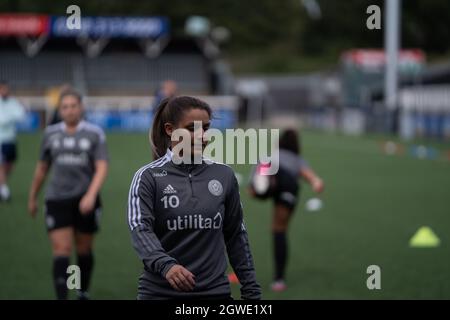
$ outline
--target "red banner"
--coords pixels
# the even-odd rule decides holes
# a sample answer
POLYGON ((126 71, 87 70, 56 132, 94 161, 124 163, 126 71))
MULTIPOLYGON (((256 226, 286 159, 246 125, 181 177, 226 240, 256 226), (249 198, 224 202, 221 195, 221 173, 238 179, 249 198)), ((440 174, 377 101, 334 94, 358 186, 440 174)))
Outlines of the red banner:
POLYGON ((48 33, 50 24, 50 17, 46 15, 24 14, 0 14, 0 36, 37 36, 48 33))
MULTIPOLYGON (((359 66, 366 67, 380 67, 384 65, 386 57, 384 50, 370 49, 353 49, 343 53, 342 58, 344 61, 353 63, 359 66)), ((426 59, 425 54, 422 50, 418 49, 404 49, 399 51, 399 63, 409 63, 424 64, 426 59)))

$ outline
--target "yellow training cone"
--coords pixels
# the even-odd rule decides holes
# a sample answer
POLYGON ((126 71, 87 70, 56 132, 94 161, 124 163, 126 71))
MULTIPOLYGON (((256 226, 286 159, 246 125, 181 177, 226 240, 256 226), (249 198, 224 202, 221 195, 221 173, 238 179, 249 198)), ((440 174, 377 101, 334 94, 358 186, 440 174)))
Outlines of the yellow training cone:
POLYGON ((431 228, 425 226, 420 228, 419 229, 412 238, 411 238, 409 243, 410 247, 427 248, 432 247, 436 247, 440 245, 440 240, 437 236, 432 230, 431 228))

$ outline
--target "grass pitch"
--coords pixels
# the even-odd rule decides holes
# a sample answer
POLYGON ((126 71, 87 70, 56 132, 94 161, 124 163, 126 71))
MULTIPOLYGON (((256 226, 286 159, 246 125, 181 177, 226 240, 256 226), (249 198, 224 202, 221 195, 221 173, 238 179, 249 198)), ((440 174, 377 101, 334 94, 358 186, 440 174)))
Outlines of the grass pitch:
MULTIPOLYGON (((269 288, 273 273, 270 226, 272 203, 250 199, 242 184, 241 189, 242 201, 258 278, 263 290, 263 298, 271 299, 450 299, 450 161, 436 160, 419 160, 408 155, 386 156, 379 149, 380 137, 351 137, 310 132, 303 132, 304 156, 325 181, 326 189, 323 195, 324 206, 319 212, 306 212, 304 203, 313 195, 308 185, 302 184, 301 200, 292 219, 289 232, 289 260, 287 272, 288 290, 282 293, 272 293, 269 288), (438 248, 409 248, 409 240, 421 226, 429 226, 442 241, 438 248), (366 283, 368 276, 366 270, 369 265, 378 265, 381 269, 381 290, 368 290, 366 283)), ((36 220, 32 220, 26 212, 27 195, 35 163, 37 159, 41 135, 21 135, 19 139, 19 163, 9 183, 14 196, 11 203, 0 205, 0 299, 54 299, 51 278, 51 254, 43 220, 42 207, 36 220)), ((110 133, 108 138, 111 160, 110 174, 102 192, 104 206, 101 229, 95 245, 96 263, 91 290, 92 299, 135 299, 138 278, 142 267, 131 245, 126 218, 126 205, 128 189, 134 172, 151 159, 146 134, 126 134, 110 133)), ((246 182, 250 166, 234 166, 246 182)), ((239 298, 239 286, 232 285, 234 298, 239 298)))

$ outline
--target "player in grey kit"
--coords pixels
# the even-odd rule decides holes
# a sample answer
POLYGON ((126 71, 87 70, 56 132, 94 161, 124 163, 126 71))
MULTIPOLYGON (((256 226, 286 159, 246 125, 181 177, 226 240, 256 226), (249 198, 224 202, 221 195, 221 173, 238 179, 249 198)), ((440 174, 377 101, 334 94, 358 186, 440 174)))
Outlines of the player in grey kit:
POLYGON ((263 199, 272 198, 274 203, 272 226, 275 271, 274 276, 274 281, 270 288, 277 293, 286 290, 287 286, 285 282, 285 271, 288 258, 288 241, 287 234, 289 223, 299 200, 300 186, 298 182, 299 177, 304 178, 311 186, 314 192, 321 193, 324 188, 324 182, 307 163, 305 159, 301 156, 301 150, 299 136, 296 130, 292 129, 287 129, 283 133, 279 141, 279 145, 278 156, 274 157, 278 163, 279 171, 273 176, 265 175, 260 171, 264 171, 264 166, 260 165, 256 166, 251 175, 249 192, 254 196, 263 199))
POLYGON ((82 120, 83 111, 81 97, 76 91, 67 91, 61 94, 59 108, 63 122, 48 126, 45 132, 41 147, 40 158, 37 164, 30 191, 28 207, 31 215, 35 218, 37 211, 37 196, 51 166, 52 174, 45 194, 45 216, 46 224, 53 251, 53 276, 57 299, 67 299, 67 270, 72 249, 72 243, 75 242, 79 268, 81 273, 81 290, 78 291, 79 299, 88 299, 87 292, 93 267, 93 258, 92 249, 94 238, 94 234, 98 229, 98 221, 101 208, 99 193, 107 174, 108 158, 105 135, 99 127, 82 120))
MULTIPOLYGON (((190 131, 192 145, 198 137, 198 131, 194 133, 194 121, 201 121, 202 129, 199 136, 203 137, 203 132, 209 128, 211 116, 211 109, 206 103, 196 98, 183 96, 163 100, 156 112, 151 133, 151 139, 154 151, 160 158, 143 167, 134 175, 129 192, 128 211, 128 219, 133 245, 144 265, 144 270, 139 280, 138 299, 165 299, 188 298, 211 299, 231 299, 230 285, 226 275, 227 263, 227 256, 241 284, 241 296, 245 299, 261 299, 261 290, 256 280, 253 261, 243 220, 243 213, 239 193, 239 187, 233 171, 229 166, 217 163, 205 158, 198 164, 177 163, 173 149, 178 142, 170 140, 174 130, 182 128, 190 131)), ((207 144, 201 137, 202 150, 193 149, 192 153, 201 152, 207 144)))

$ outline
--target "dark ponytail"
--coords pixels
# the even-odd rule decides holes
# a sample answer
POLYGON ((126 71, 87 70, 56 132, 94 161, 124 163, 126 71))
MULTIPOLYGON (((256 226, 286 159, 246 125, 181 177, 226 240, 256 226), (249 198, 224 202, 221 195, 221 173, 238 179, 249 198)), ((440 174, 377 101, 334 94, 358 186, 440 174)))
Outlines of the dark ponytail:
POLYGON ((176 97, 163 99, 157 108, 157 109, 153 119, 153 123, 149 135, 150 143, 154 154, 154 158, 157 159, 163 156, 166 152, 167 148, 169 148, 171 144, 171 140, 165 131, 164 127, 165 123, 171 123, 176 126, 182 118, 185 111, 192 109, 201 109, 206 111, 211 119, 212 111, 209 105, 205 102, 196 98, 188 96, 178 96, 176 97))
POLYGON ((162 100, 157 108, 157 110, 154 116, 153 122, 150 133, 150 142, 153 153, 155 159, 160 158, 164 153, 168 146, 169 141, 164 129, 164 122, 161 122, 162 114, 168 103, 169 99, 168 98, 162 100))
POLYGON ((301 145, 300 138, 298 132, 294 129, 288 129, 283 132, 283 133, 280 138, 279 144, 279 148, 282 149, 290 151, 298 155, 301 155, 301 145))

